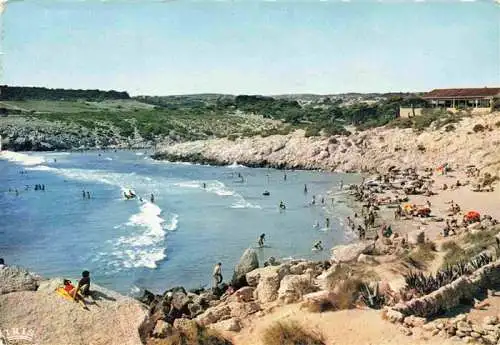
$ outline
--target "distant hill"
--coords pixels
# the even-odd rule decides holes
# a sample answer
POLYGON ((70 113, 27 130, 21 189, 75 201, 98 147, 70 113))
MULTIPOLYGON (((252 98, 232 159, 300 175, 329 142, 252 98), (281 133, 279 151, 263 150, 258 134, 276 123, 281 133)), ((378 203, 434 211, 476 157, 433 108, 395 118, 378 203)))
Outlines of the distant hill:
POLYGON ((105 91, 94 89, 90 90, 74 89, 53 89, 42 87, 32 87, 16 86, 0 85, 0 100, 9 101, 40 100, 52 100, 57 101, 66 100, 71 100, 102 101, 107 100, 130 99, 128 92, 121 92, 113 90, 105 91))

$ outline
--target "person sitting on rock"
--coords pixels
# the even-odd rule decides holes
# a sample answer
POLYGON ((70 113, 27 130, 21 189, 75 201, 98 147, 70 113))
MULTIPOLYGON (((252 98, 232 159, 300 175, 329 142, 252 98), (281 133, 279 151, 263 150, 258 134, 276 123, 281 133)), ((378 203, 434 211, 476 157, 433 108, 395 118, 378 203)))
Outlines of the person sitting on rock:
POLYGON ((86 270, 82 272, 82 277, 79 281, 75 290, 74 289, 73 297, 75 298, 78 293, 85 297, 90 295, 90 281, 91 283, 90 276, 90 272, 86 270))
POLYGON ((73 297, 74 301, 79 303, 81 304, 83 308, 88 310, 88 308, 85 302, 84 296, 82 295, 81 290, 79 292, 74 286, 70 280, 64 278, 63 283, 64 287, 63 287, 65 292, 69 295, 73 297))

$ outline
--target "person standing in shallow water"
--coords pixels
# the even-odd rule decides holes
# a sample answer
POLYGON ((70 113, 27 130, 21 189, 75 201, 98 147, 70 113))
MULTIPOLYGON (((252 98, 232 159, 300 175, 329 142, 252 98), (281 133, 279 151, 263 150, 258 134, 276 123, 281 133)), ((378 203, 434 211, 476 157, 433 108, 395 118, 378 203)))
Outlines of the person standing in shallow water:
POLYGON ((258 242, 259 247, 263 247, 264 245, 265 235, 264 233, 260 235, 258 242))
POLYGON ((304 193, 307 194, 308 192, 307 186, 308 185, 304 184, 304 193))
POLYGON ((86 194, 87 192, 87 198, 90 199, 91 199, 90 191, 89 193, 87 190, 86 194))
POLYGON ((86 194, 84 190, 82 190, 82 196, 84 200, 86 198, 86 194))
POLYGON ((223 278, 221 270, 221 266, 222 264, 220 262, 216 264, 214 268, 212 278, 213 276, 213 286, 214 288, 218 288, 218 286, 221 282, 222 283, 223 278))
POLYGON ((156 202, 155 201, 155 199, 154 194, 151 194, 150 201, 152 203, 156 202))

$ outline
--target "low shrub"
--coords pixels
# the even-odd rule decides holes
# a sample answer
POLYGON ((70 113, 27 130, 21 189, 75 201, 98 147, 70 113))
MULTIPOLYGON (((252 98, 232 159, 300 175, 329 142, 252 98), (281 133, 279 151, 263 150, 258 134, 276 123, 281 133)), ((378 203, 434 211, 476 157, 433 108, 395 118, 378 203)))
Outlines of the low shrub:
POLYGON ((482 132, 486 129, 485 128, 484 126, 480 124, 476 124, 475 126, 474 124, 473 131, 476 133, 482 132))
POLYGON ((339 290, 337 296, 337 306, 336 304, 337 309, 349 309, 354 307, 355 303, 358 299, 363 282, 359 279, 353 278, 349 278, 339 285, 339 290))
POLYGON ((445 130, 446 132, 450 132, 455 130, 456 129, 455 126, 454 126, 450 124, 448 125, 446 125, 445 130))
POLYGON ((308 126, 306 129, 305 133, 305 137, 320 136, 321 134, 321 129, 315 126, 308 126))
POLYGON ((277 322, 265 330, 262 336, 263 344, 266 345, 325 345, 323 338, 320 334, 316 334, 309 331, 305 331, 297 322, 277 322))
POLYGON ((233 343, 223 337, 215 331, 210 329, 193 324, 192 328, 185 329, 181 332, 176 332, 172 335, 166 338, 162 339, 150 339, 147 341, 147 345, 233 345, 233 343))
POLYGON ((421 244, 408 255, 411 262, 413 262, 415 267, 423 267, 427 263, 435 258, 436 252, 436 246, 434 242, 426 242, 428 243, 421 244))

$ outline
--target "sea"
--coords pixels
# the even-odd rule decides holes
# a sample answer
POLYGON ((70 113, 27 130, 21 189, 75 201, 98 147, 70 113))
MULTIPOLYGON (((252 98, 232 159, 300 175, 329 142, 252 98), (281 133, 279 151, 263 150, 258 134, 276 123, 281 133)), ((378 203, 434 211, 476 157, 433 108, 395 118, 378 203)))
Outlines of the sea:
POLYGON ((254 247, 261 263, 272 256, 279 260, 303 259, 322 260, 330 258, 330 247, 352 241, 355 235, 347 229, 345 219, 352 212, 346 203, 346 196, 340 185, 360 182, 359 176, 352 174, 339 174, 317 171, 283 170, 244 167, 236 162, 228 166, 210 166, 152 160, 148 151, 110 151, 34 153, 0 152, 0 255, 8 265, 19 265, 47 277, 63 277, 74 280, 79 278, 82 270, 90 270, 93 282, 125 294, 133 294, 143 289, 160 293, 173 286, 192 288, 210 287, 213 265, 221 261, 224 280, 230 280, 235 266, 246 248, 254 247), (322 241, 325 250, 315 252, 312 247, 316 241, 322 241), (265 247, 257 246, 258 237, 265 233, 265 247), (138 196, 128 201, 122 193, 131 191, 138 196), (281 201, 286 205, 285 211, 278 207, 281 201), (44 185, 44 190, 36 190, 35 185, 44 185), (326 218, 331 220, 326 227, 326 218), (312 204, 313 195, 317 203, 312 204))

